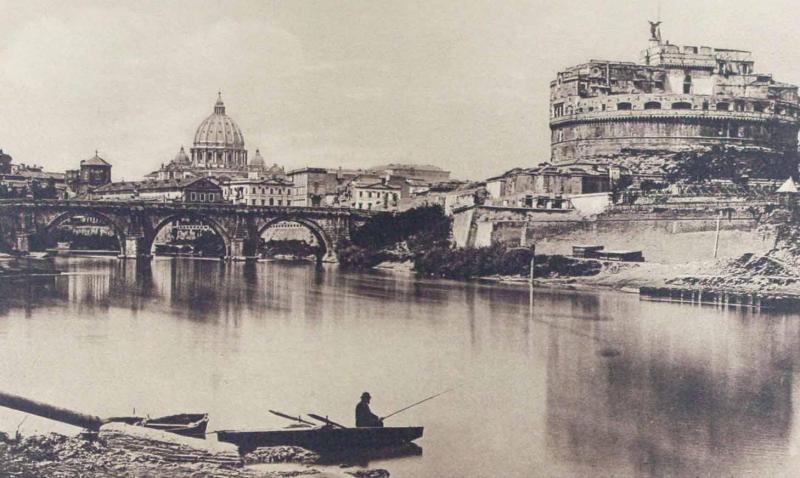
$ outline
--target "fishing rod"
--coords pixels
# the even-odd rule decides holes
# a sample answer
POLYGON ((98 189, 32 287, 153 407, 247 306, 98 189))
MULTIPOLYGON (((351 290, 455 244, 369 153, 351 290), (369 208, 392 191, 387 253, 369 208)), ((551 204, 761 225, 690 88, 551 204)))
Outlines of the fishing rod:
POLYGON ((381 421, 414 407, 427 401, 449 392, 454 390, 459 387, 453 387, 448 389, 428 397, 421 400, 401 409, 394 412, 381 418, 381 421))

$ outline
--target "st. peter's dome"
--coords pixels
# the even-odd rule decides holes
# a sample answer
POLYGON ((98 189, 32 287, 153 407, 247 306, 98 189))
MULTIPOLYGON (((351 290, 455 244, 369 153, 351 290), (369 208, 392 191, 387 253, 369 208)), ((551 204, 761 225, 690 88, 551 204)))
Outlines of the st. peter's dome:
POLYGON ((244 169, 247 165, 247 154, 242 133, 235 121, 227 115, 220 93, 214 107, 214 112, 203 121, 196 130, 193 146, 191 150, 192 156, 192 162, 195 167, 214 169, 218 168, 231 169, 244 169))

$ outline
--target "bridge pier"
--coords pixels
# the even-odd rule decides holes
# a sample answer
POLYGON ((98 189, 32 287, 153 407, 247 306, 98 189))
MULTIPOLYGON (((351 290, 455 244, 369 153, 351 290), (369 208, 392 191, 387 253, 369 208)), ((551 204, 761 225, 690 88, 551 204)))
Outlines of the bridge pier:
POLYGON ((232 261, 252 261, 257 260, 258 256, 252 255, 253 247, 249 247, 248 240, 244 238, 233 238, 230 243, 229 251, 229 255, 224 258, 225 260, 232 261))
POLYGON ((129 236, 124 238, 124 252, 118 258, 133 259, 151 259, 152 257, 149 250, 146 249, 146 242, 144 236, 129 236))
POLYGON ((30 244, 31 234, 27 233, 17 233, 16 238, 16 250, 19 252, 30 252, 30 244))
POLYGON ((326 250, 325 254, 321 256, 318 256, 318 262, 321 263, 338 263, 338 259, 336 255, 333 251, 329 250, 326 250))

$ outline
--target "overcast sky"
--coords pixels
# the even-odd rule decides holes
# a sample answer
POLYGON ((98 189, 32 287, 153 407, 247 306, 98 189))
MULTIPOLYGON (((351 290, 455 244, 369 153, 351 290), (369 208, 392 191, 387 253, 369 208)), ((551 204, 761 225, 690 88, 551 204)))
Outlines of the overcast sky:
MULTIPOLYGON (((533 165, 549 159, 548 84, 559 69, 591 59, 637 60, 649 37, 647 20, 657 17, 657 0, 555 1, 328 0, 140 2, 45 2, 0 0, 3 20, 0 30, 0 146, 19 162, 41 164, 53 172, 75 167, 96 150, 113 164, 114 180, 138 178, 172 158, 182 144, 190 148, 196 127, 212 111, 217 91, 222 90, 228 113, 242 128, 251 156, 258 147, 267 161, 287 166, 362 167, 393 161, 428 163, 452 170, 456 177, 480 179, 517 166, 533 165)), ((662 35, 673 43, 749 49, 754 52, 757 71, 773 73, 778 80, 800 83, 800 28, 800 1, 661 0, 662 35)))

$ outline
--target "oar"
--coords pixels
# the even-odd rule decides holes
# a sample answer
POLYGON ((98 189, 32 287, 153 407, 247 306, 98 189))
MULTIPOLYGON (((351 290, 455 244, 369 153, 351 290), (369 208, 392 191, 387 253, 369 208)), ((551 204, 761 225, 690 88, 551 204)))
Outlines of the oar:
POLYGON ((394 412, 381 418, 381 421, 407 410, 418 405, 427 401, 454 390, 459 387, 454 387, 433 395, 394 412))
POLYGON ((296 416, 296 417, 273 410, 267 410, 271 413, 277 416, 291 420, 301 423, 313 426, 317 426, 312 422, 310 422, 301 418, 300 416, 296 416))
POLYGON ((348 428, 348 427, 332 421, 327 418, 328 417, 323 417, 319 415, 311 413, 308 413, 308 417, 309 416, 314 419, 330 425, 336 426, 340 428, 348 428))

